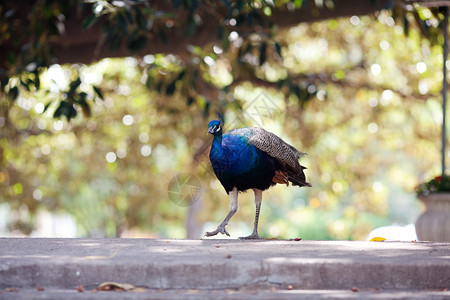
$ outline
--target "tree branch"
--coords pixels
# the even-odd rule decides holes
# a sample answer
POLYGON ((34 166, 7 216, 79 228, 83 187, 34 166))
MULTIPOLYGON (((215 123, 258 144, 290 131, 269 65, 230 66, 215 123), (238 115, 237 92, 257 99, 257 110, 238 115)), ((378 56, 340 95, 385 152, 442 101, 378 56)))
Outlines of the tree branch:
MULTIPOLYGON (((153 53, 169 53, 182 56, 186 52, 189 45, 194 44, 200 47, 204 47, 209 44, 219 42, 216 29, 223 24, 228 12, 224 7, 218 7, 212 15, 210 4, 201 1, 196 12, 200 17, 203 23, 197 29, 193 36, 186 36, 186 27, 188 12, 184 9, 174 10, 173 4, 160 0, 155 0, 151 2, 152 7, 162 11, 175 13, 173 20, 179 21, 182 26, 178 27, 167 28, 167 42, 162 41, 159 37, 155 35, 147 41, 146 46, 136 53, 132 53, 123 43, 119 49, 115 51, 104 45, 101 46, 99 51, 95 51, 99 46, 102 33, 102 21, 83 31, 82 22, 88 15, 87 11, 83 14, 74 13, 68 17, 65 23, 65 34, 58 36, 53 36, 49 39, 48 43, 58 63, 90 63, 106 57, 121 57, 135 55, 141 56, 153 53)), ((305 3, 301 9, 289 10, 285 7, 281 8, 273 7, 271 16, 267 17, 269 22, 281 28, 296 25, 302 22, 309 22, 318 21, 329 18, 336 18, 354 15, 365 15, 387 7, 389 0, 334 0, 334 8, 322 7, 311 7, 305 3)), ((33 3, 19 0, 14 2, 10 1, 7 5, 18 8, 21 12, 19 16, 22 20, 17 20, 25 26, 29 20, 33 3)), ((0 68, 5 68, 7 55, 12 49, 6 45, 2 45, 0 52, 0 68)), ((238 27, 232 29, 238 31, 244 30, 248 32, 249 28, 238 27)))
MULTIPOLYGON (((319 86, 325 84, 331 84, 346 88, 350 87, 351 88, 360 89, 375 90, 381 92, 387 90, 391 90, 400 97, 406 99, 411 98, 425 100, 435 97, 439 97, 439 94, 428 94, 424 95, 413 93, 408 94, 403 91, 394 88, 390 86, 374 84, 366 82, 358 82, 347 79, 334 79, 332 74, 336 72, 319 72, 321 73, 307 74, 294 74, 289 76, 290 81, 298 83, 305 82, 319 86)), ((250 75, 246 76, 241 76, 235 79, 230 87, 235 87, 245 82, 249 82, 257 86, 268 88, 279 89, 279 82, 273 82, 262 79, 254 75, 250 75)), ((354 69, 363 67, 358 66, 345 70, 347 71, 354 70, 354 69)))

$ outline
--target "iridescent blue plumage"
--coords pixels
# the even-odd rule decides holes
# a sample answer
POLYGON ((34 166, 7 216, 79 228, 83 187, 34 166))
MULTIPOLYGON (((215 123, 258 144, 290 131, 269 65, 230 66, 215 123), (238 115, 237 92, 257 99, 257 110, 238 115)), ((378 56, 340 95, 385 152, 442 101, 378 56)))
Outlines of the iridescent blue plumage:
POLYGON ((272 179, 275 174, 275 161, 273 158, 250 143, 244 127, 244 129, 238 129, 240 134, 233 134, 215 135, 213 141, 210 153, 210 158, 214 172, 228 194, 235 186, 239 191, 244 191, 248 189, 255 188, 262 190, 269 188, 273 184, 272 179))
POLYGON ((307 181, 303 172, 305 168, 299 164, 298 159, 305 155, 273 134, 261 128, 251 127, 232 130, 222 135, 223 121, 219 114, 219 120, 212 120, 208 126, 208 132, 214 135, 210 153, 210 160, 215 174, 230 197, 230 211, 225 219, 215 231, 207 232, 205 236, 211 236, 221 233, 229 235, 225 228, 229 220, 237 210, 237 199, 238 191, 245 191, 249 189, 253 189, 255 196, 256 211, 254 229, 252 234, 246 238, 255 239, 259 238, 257 231, 259 213, 262 197, 262 191, 277 183, 289 185, 290 181, 293 185, 304 186, 311 186, 307 181))

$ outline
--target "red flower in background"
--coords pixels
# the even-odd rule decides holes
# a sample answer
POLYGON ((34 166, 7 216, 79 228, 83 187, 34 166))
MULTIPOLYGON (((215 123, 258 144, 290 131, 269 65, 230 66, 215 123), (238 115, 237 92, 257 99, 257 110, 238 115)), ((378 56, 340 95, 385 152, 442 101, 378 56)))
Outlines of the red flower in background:
POLYGON ((437 176, 430 180, 430 181, 419 184, 417 188, 416 189, 417 194, 420 195, 427 195, 433 193, 450 192, 450 175, 446 175, 438 176, 437 176))

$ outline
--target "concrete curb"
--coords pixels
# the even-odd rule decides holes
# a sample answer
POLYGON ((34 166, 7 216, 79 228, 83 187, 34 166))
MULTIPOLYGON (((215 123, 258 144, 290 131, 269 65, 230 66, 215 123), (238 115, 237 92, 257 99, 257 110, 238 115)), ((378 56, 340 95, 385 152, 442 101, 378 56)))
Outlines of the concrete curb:
POLYGON ((348 290, 354 287, 362 289, 401 290, 429 290, 450 288, 450 243, 360 242, 338 241, 280 241, 276 240, 262 241, 218 240, 159 240, 137 239, 33 239, 1 238, 0 243, 0 290, 10 287, 23 288, 35 288, 40 286, 63 289, 72 289, 79 285, 92 289, 102 282, 111 281, 128 283, 149 289, 194 289, 205 290, 276 287, 308 290, 325 289, 348 290))
POLYGON ((69 290, 59 289, 44 289, 42 292, 35 289, 22 289, 15 292, 8 292, 0 293, 0 299, 4 300, 33 299, 59 300, 64 299, 102 299, 106 300, 117 299, 128 299, 132 300, 141 299, 160 299, 181 300, 192 299, 190 300, 205 299, 253 299, 257 300, 280 299, 309 299, 384 299, 395 300, 428 299, 439 300, 450 299, 450 292, 434 291, 382 291, 360 290, 356 291, 346 290, 301 290, 295 289, 289 290, 280 288, 276 289, 247 289, 233 290, 229 289, 223 290, 147 290, 143 292, 102 292, 86 290, 80 293, 74 289, 69 290))

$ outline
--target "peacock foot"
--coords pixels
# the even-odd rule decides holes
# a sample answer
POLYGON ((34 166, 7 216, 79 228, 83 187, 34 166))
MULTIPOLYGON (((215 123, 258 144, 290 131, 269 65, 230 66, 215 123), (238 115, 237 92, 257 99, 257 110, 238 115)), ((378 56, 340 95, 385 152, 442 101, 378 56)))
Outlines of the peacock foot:
POLYGON ((227 236, 231 236, 230 235, 225 228, 226 224, 223 224, 223 223, 219 225, 216 230, 210 232, 206 232, 205 235, 206 236, 208 237, 217 235, 219 233, 226 234, 227 236))
POLYGON ((251 234, 251 235, 243 237, 239 237, 239 239, 252 240, 264 239, 264 238, 259 236, 257 232, 256 234, 255 232, 251 234))

